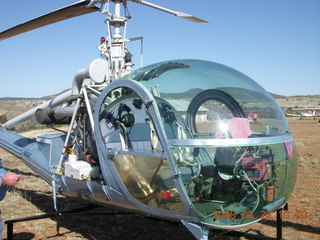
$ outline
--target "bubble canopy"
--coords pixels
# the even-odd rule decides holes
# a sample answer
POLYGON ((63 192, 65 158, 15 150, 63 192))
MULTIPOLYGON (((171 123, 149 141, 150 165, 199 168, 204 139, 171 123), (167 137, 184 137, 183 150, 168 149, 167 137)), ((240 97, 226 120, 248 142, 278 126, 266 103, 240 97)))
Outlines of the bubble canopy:
POLYGON ((283 205, 293 190, 297 172, 297 157, 293 140, 285 117, 281 109, 269 93, 249 77, 229 67, 208 61, 194 60, 173 60, 152 65, 138 70, 110 84, 102 94, 97 106, 100 110, 98 123, 104 146, 112 157, 110 157, 129 192, 142 203, 149 207, 189 213, 193 211, 206 226, 230 229, 245 226, 263 218, 283 205), (140 195, 141 190, 138 186, 145 186, 148 191, 144 189, 144 199, 140 195), (132 173, 131 169, 140 174, 128 178, 132 173), (121 152, 126 156, 116 157, 121 152), (128 162, 136 167, 127 167, 128 162), (156 197, 159 191, 160 200, 156 197))
POLYGON ((208 61, 194 60, 176 60, 156 64, 143 68, 125 77, 134 80, 138 81, 148 88, 152 94, 166 100, 187 122, 188 126, 195 135, 210 138, 230 134, 234 138, 241 138, 242 135, 238 133, 232 133, 232 129, 238 127, 229 125, 246 125, 245 121, 230 121, 233 117, 249 119, 250 127, 252 132, 251 137, 266 137, 284 135, 288 134, 289 128, 285 117, 281 109, 269 93, 253 80, 240 72, 226 66, 208 61))

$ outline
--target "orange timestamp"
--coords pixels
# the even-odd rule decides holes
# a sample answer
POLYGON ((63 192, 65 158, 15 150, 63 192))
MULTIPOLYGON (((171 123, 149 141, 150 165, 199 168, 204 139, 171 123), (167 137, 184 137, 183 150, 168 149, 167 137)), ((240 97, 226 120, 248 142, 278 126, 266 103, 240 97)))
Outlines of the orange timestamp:
MULTIPOLYGON (((212 218, 215 219, 263 219, 272 220, 272 211, 268 211, 263 210, 259 211, 242 211, 237 213, 236 211, 213 211, 212 214, 212 218)), ((278 212, 280 218, 283 219, 288 219, 293 217, 297 219, 306 219, 309 215, 308 211, 304 210, 297 210, 292 212, 288 210, 283 210, 278 212)))

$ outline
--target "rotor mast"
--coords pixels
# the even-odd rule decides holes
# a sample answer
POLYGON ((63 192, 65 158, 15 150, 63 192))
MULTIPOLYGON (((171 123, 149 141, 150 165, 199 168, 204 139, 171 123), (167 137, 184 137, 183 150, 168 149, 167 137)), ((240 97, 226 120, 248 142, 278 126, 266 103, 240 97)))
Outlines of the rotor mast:
POLYGON ((112 15, 109 11, 109 0, 104 4, 102 8, 102 13, 108 15, 105 21, 108 27, 107 42, 103 36, 101 39, 101 43, 98 47, 101 53, 101 57, 105 58, 109 64, 110 76, 106 77, 111 81, 120 78, 124 75, 131 72, 133 64, 131 59, 131 55, 126 46, 127 40, 123 38, 125 38, 126 26, 128 19, 127 17, 121 16, 121 5, 125 2, 122 0, 114 0, 114 12, 112 15), (124 31, 122 35, 121 28, 124 27, 124 31), (113 26, 113 32, 112 28, 113 26))
MULTIPOLYGON (((116 0, 115 3, 115 12, 114 17, 118 19, 120 19, 121 15, 121 4, 120 0, 116 0)), ((121 23, 117 22, 115 24, 115 31, 114 33, 115 35, 120 34, 120 24, 121 23)))
MULTIPOLYGON (((92 4, 100 3, 103 5, 102 9, 102 13, 108 15, 106 22, 108 26, 108 41, 106 42, 101 41, 101 45, 98 46, 102 57, 106 59, 109 63, 110 67, 110 74, 109 79, 107 75, 107 78, 111 81, 120 78, 126 74, 130 73, 133 65, 131 56, 132 56, 126 46, 126 42, 133 41, 129 39, 125 39, 126 33, 126 26, 127 22, 131 17, 121 16, 121 4, 126 11, 127 5, 127 1, 129 1, 150 7, 173 15, 190 21, 201 23, 208 22, 206 21, 186 13, 174 11, 152 3, 142 0, 92 0, 92 4), (109 2, 114 2, 114 15, 109 12, 109 2), (121 28, 124 27, 123 36, 121 33, 121 28), (113 34, 111 33, 111 27, 113 27, 113 34)), ((142 40, 141 36, 140 38, 135 38, 135 40, 142 40)))

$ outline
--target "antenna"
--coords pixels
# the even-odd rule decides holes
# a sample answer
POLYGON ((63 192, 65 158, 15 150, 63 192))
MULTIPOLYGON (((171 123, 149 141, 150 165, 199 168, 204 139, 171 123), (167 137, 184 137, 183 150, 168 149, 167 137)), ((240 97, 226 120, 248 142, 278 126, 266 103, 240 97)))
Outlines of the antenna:
POLYGON ((143 37, 141 36, 142 37, 129 38, 127 41, 127 42, 138 41, 140 40, 140 67, 143 67, 143 37))

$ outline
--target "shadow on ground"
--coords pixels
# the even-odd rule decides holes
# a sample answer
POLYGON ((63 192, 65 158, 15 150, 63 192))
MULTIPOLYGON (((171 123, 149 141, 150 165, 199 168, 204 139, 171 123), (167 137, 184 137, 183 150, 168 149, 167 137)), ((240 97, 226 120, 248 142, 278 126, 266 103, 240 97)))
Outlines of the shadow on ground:
MULTIPOLYGON (((105 207, 97 207, 95 209, 70 215, 70 214, 59 216, 52 218, 56 221, 57 227, 56 235, 46 236, 46 239, 64 239, 63 236, 71 232, 76 232, 80 234, 86 239, 104 240, 113 239, 111 240, 120 239, 137 239, 141 240, 148 239, 157 239, 162 240, 166 239, 189 240, 194 239, 191 233, 180 224, 156 219, 144 216, 133 214, 121 214, 121 212, 112 210, 105 207), (60 233, 61 227, 70 230, 60 233)), ((51 195, 47 192, 43 193, 39 193, 38 191, 16 188, 15 191, 19 191, 23 197, 45 213, 54 213, 51 195)), ((58 200, 58 210, 65 210, 65 206, 67 205, 69 209, 83 207, 87 204, 74 199, 59 197, 58 200)), ((28 233, 14 233, 14 240, 23 239, 38 239, 32 237, 33 233, 28 233)), ((32 217, 30 216, 24 216, 21 218, 28 217, 32 217)), ((7 221, 13 219, 4 219, 7 221)))

